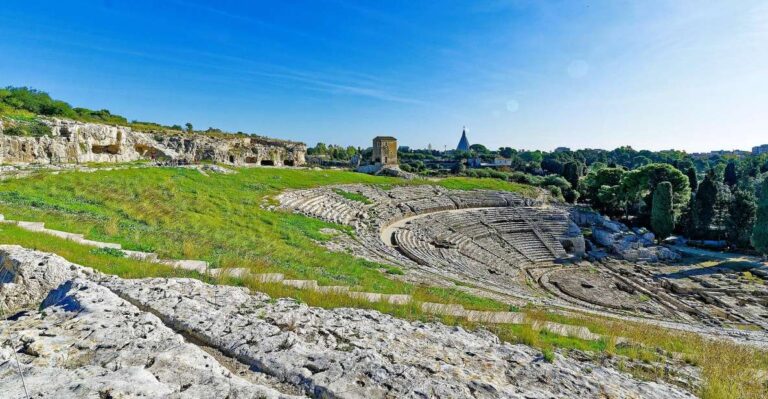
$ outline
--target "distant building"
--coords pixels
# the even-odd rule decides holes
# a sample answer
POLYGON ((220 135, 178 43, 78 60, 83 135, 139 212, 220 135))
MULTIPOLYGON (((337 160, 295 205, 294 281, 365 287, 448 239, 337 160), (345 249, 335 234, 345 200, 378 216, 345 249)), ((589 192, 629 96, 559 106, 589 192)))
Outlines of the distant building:
POLYGON ((388 136, 378 136, 373 139, 373 162, 377 165, 398 165, 397 154, 397 142, 396 138, 388 136))
POLYGON ((740 150, 717 150, 704 153, 691 153, 690 156, 696 159, 707 159, 713 157, 732 156, 736 157, 741 158, 748 156, 752 154, 759 155, 759 152, 755 154, 755 149, 759 149, 761 147, 754 147, 752 152, 740 150))
POLYGON ((463 128, 462 135, 458 145, 456 149, 458 151, 464 151, 468 152, 470 149, 470 145, 468 140, 466 136, 466 132, 465 128, 463 128))
POLYGON ((566 147, 558 147, 553 151, 556 153, 569 152, 571 151, 570 148, 566 147))
POLYGON ((768 153, 768 144, 763 144, 765 145, 756 146, 752 148, 752 154, 755 155, 759 155, 763 154, 768 153))
POLYGON ((496 166, 511 166, 512 164, 512 160, 507 158, 499 157, 495 157, 493 163, 496 166))
POLYGON ((507 158, 499 157, 495 157, 492 162, 484 162, 483 159, 478 156, 468 159, 467 163, 469 167, 474 168, 497 168, 507 166, 511 166, 512 160, 507 158))

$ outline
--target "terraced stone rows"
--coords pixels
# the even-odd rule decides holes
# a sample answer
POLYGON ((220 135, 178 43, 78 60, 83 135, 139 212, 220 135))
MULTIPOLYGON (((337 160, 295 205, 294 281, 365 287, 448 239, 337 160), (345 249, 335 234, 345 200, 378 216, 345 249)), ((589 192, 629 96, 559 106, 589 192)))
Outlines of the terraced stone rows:
MULTIPOLYGON (((244 268, 210 269, 207 262, 196 260, 168 260, 158 259, 157 254, 138 251, 122 250, 120 244, 95 241, 84 239, 82 234, 71 233, 45 228, 44 223, 6 220, 0 213, 0 222, 7 223, 14 223, 20 227, 32 231, 48 234, 94 247, 120 249, 128 256, 138 259, 157 262, 188 270, 192 270, 218 277, 226 276, 240 278, 250 276, 263 283, 280 283, 284 285, 300 289, 307 289, 325 293, 347 294, 352 298, 373 302, 385 302, 397 305, 406 305, 413 302, 413 298, 406 294, 388 294, 352 291, 349 286, 320 286, 316 280, 305 280, 285 279, 284 275, 279 273, 268 273, 254 274, 244 268)), ((424 302, 419 306, 424 312, 463 318, 473 322, 496 324, 521 324, 525 322, 523 313, 511 312, 466 310, 460 305, 455 305, 424 302)), ((557 334, 591 340, 598 340, 601 336, 581 330, 577 327, 553 323, 543 324, 535 321, 531 323, 535 329, 544 329, 557 334)))
POLYGON ((278 196, 282 208, 329 221, 339 221, 328 214, 301 206, 300 198, 315 198, 320 194, 332 202, 346 206, 347 201, 337 201, 337 190, 365 195, 371 203, 363 207, 360 202, 353 206, 359 211, 353 219, 343 223, 355 227, 355 237, 339 236, 326 245, 333 250, 343 250, 376 262, 395 265, 403 269, 414 278, 425 282, 447 278, 464 281, 473 285, 490 287, 517 295, 524 292, 526 296, 537 295, 525 283, 523 268, 538 262, 549 262, 570 257, 562 246, 581 239, 581 245, 569 245, 569 248, 583 249, 583 237, 579 229, 572 224, 566 211, 541 204, 513 193, 485 190, 462 191, 427 185, 421 186, 396 186, 386 190, 376 186, 353 184, 284 192, 278 196))
MULTIPOLYGON (((507 208, 493 208, 460 212, 444 212, 436 214, 430 214, 407 223, 401 229, 414 231, 411 235, 402 234, 394 236, 399 248, 420 264, 452 265, 459 269, 468 268, 479 269, 497 264, 499 257, 509 260, 525 260, 535 262, 543 262, 565 257, 565 252, 559 242, 548 232, 541 232, 522 218, 519 211, 507 208), (489 258, 479 254, 474 246, 466 245, 457 246, 459 251, 446 254, 442 248, 430 249, 432 244, 438 248, 443 240, 450 244, 477 240, 490 236, 498 236, 508 243, 510 247, 493 246, 494 253, 500 256, 489 258), (507 229, 497 230, 506 226, 505 222, 511 220, 517 228, 514 232, 507 229), (479 265, 474 262, 479 259, 485 259, 479 265), (426 240, 429 244, 419 243, 418 240, 426 240), (445 240, 445 236, 450 236, 452 240, 445 240), (398 237, 403 238, 402 242, 398 241, 398 237), (463 235, 466 239, 457 239, 463 235), (464 253, 465 249, 472 253, 464 253)), ((561 224, 567 225, 567 221, 561 224)))

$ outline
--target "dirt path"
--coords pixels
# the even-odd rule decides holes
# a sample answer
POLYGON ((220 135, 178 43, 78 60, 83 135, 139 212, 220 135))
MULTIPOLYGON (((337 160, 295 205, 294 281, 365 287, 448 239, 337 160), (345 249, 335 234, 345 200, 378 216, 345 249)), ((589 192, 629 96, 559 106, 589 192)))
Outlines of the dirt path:
POLYGON ((760 266, 764 265, 768 267, 768 263, 764 262, 759 257, 744 254, 740 254, 724 252, 720 252, 709 250, 678 245, 670 246, 670 248, 685 254, 691 255, 711 258, 719 260, 745 262, 750 262, 755 263, 756 266, 760 266))

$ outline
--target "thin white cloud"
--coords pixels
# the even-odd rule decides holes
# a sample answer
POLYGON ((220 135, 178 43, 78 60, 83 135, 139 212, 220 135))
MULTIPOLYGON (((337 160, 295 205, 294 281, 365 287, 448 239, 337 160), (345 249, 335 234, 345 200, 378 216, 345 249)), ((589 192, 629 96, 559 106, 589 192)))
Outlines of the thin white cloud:
POLYGON ((172 50, 151 52, 122 48, 112 44, 106 45, 97 45, 90 41, 85 42, 61 40, 62 35, 55 36, 37 35, 22 35, 33 40, 44 40, 57 45, 66 45, 90 50, 95 52, 117 54, 133 57, 138 57, 162 62, 190 67, 200 67, 228 72, 237 75, 257 76, 300 83, 302 88, 334 94, 343 94, 374 99, 382 101, 410 104, 427 104, 422 100, 392 93, 385 88, 379 87, 359 79, 352 82, 346 82, 343 75, 330 75, 315 71, 291 69, 279 65, 257 62, 245 58, 205 52, 176 51, 172 50), (196 54, 198 59, 206 57, 212 60, 227 61, 231 63, 191 61, 189 54, 196 54), (233 60, 241 63, 240 67, 229 67, 233 60), (182 56, 159 55, 178 53, 182 56))

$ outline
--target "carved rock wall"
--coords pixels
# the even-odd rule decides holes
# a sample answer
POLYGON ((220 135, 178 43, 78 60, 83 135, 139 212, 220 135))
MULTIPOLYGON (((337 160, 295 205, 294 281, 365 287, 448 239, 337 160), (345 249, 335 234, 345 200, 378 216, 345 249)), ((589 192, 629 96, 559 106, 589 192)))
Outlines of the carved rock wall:
POLYGON ((108 163, 128 162, 145 159, 170 160, 191 163, 205 161, 232 164, 247 164, 277 166, 299 166, 305 163, 306 145, 302 143, 257 137, 215 137, 199 134, 188 134, 184 133, 172 134, 134 131, 129 127, 80 122, 55 118, 44 121, 51 127, 52 135, 40 138, 12 136, 2 134, 4 128, 0 123, 0 163, 22 163, 47 164, 101 162, 108 163))

